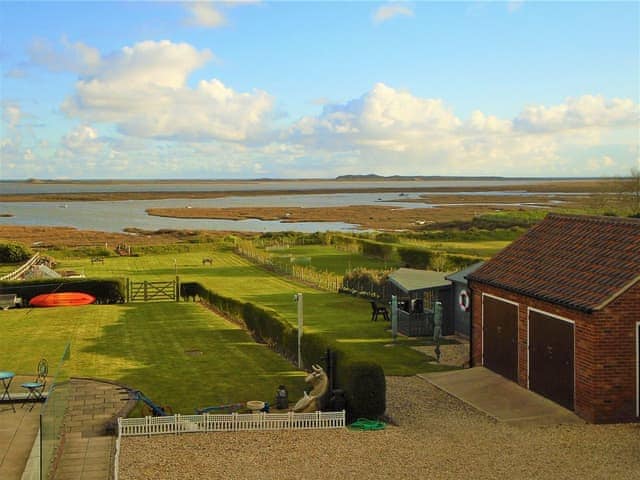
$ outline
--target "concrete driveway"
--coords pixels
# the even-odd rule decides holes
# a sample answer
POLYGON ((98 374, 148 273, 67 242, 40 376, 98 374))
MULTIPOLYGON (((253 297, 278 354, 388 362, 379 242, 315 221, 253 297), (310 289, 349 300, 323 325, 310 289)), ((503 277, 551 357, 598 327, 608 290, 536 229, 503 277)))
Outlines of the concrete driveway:
POLYGON ((504 422, 515 425, 526 425, 580 424, 585 422, 573 412, 529 390, 483 367, 476 367, 468 369, 424 374, 417 375, 435 386, 479 410, 500 422, 504 422))

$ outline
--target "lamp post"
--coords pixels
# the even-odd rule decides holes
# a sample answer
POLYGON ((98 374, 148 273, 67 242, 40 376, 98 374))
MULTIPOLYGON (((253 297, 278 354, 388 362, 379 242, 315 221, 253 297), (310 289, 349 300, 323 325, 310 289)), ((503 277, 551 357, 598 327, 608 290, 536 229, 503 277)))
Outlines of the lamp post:
POLYGON ((302 293, 298 293, 294 295, 294 301, 297 302, 297 310, 298 332, 298 341, 297 350, 298 364, 298 368, 302 368, 301 343, 303 332, 303 297, 302 293))

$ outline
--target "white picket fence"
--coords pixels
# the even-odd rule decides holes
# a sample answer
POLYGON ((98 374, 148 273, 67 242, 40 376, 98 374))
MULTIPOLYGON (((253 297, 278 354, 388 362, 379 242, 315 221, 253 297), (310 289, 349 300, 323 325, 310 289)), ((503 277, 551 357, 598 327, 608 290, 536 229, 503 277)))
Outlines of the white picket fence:
POLYGON ((23 274, 32 266, 35 264, 40 257, 40 254, 36 252, 27 262, 22 265, 12 272, 0 277, 0 281, 11 280, 15 280, 19 278, 23 274))
POLYGON ((263 412, 242 414, 235 413, 227 414, 175 415, 162 417, 118 418, 118 437, 127 436, 148 436, 158 434, 176 434, 196 432, 235 431, 279 430, 296 429, 326 429, 341 428, 346 427, 345 410, 339 412, 287 413, 267 413, 263 412))

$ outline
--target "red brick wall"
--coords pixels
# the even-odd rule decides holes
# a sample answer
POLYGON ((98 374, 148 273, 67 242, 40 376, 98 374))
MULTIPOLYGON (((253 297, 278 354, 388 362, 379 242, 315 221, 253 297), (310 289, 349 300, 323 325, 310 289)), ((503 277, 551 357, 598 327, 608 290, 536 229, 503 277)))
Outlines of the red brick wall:
POLYGON ((636 322, 640 321, 640 282, 631 288, 602 310, 589 314, 475 282, 469 282, 472 293, 472 351, 474 366, 482 365, 482 293, 490 294, 519 304, 518 333, 518 383, 528 389, 528 306, 573 321, 575 325, 575 412, 588 421, 597 423, 631 421, 640 421, 636 414, 636 370, 638 361, 636 357, 636 322))

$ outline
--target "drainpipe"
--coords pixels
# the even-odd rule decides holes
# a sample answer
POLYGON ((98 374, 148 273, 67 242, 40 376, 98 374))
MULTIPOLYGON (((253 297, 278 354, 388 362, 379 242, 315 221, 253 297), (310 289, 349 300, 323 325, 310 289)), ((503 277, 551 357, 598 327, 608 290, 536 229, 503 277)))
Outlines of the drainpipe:
POLYGON ((469 306, 470 323, 469 334, 469 368, 473 367, 473 307, 473 289, 472 289, 469 281, 467 279, 467 288, 469 292, 470 299, 469 306))

